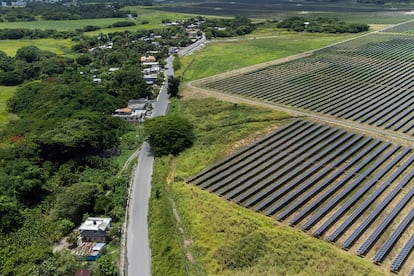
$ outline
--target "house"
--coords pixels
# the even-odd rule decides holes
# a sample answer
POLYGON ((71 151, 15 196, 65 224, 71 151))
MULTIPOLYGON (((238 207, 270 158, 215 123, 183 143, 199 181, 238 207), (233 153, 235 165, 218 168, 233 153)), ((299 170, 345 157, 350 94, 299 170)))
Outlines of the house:
POLYGON ((128 101, 128 108, 132 109, 133 111, 138 110, 145 110, 147 109, 148 101, 147 99, 143 98, 139 99, 132 99, 128 101))
POLYGON ((115 110, 113 114, 112 115, 113 117, 117 117, 124 120, 128 122, 139 122, 144 120, 147 110, 145 109, 141 110, 141 109, 134 110, 130 108, 126 107, 128 108, 123 108, 115 110))
POLYGON ((110 72, 114 72, 119 70, 121 68, 117 67, 112 67, 107 70, 110 72))
POLYGON ((150 85, 154 84, 157 79, 158 75, 156 74, 146 74, 148 75, 144 75, 143 78, 146 83, 146 84, 150 85))
POLYGON ((106 243, 85 242, 83 242, 76 248, 75 253, 75 254, 80 260, 91 261, 95 261, 102 255, 102 251, 103 249, 106 245, 106 243))
POLYGON ((142 63, 149 62, 155 62, 156 60, 157 59, 153 56, 151 55, 149 56, 141 56, 140 60, 142 63))
POLYGON ((82 241, 91 242, 105 242, 106 240, 106 235, 111 226, 111 218, 110 218, 89 217, 83 222, 79 228, 82 241))

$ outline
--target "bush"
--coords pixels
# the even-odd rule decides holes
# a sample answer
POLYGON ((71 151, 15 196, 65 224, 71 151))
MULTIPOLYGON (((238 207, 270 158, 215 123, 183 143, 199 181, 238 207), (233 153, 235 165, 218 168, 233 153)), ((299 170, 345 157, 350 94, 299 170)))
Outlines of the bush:
POLYGON ((111 25, 113 27, 121 27, 133 26, 137 25, 133 22, 127 21, 122 21, 120 22, 116 22, 111 25))

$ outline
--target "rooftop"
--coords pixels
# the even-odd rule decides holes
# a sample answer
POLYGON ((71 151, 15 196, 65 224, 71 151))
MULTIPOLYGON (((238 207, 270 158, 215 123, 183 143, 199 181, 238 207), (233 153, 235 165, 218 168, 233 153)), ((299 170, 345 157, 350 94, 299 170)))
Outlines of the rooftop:
POLYGON ((80 231, 103 231, 107 230, 110 226, 111 220, 111 218, 103 218, 93 217, 89 217, 87 220, 82 223, 80 227, 79 226, 80 231))

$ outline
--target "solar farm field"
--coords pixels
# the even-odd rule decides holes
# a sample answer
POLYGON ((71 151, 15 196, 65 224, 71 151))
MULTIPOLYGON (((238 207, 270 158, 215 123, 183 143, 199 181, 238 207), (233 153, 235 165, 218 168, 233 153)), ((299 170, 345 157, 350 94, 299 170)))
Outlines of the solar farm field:
POLYGON ((414 227, 414 153, 411 148, 358 134, 307 120, 296 120, 259 140, 190 178, 188 182, 248 208, 307 231, 313 235, 334 243, 343 248, 361 256, 365 256, 378 264, 382 263, 392 270, 407 274, 413 269, 414 227))
POLYGON ((383 32, 368 35, 316 51, 311 56, 279 65, 275 65, 231 75, 227 75, 201 80, 194 84, 203 88, 275 104, 283 105, 297 110, 328 115, 397 132, 401 135, 411 138, 414 133, 414 36, 408 34, 407 30, 412 29, 412 23, 407 23, 383 32), (399 34, 395 32, 405 32, 399 34))

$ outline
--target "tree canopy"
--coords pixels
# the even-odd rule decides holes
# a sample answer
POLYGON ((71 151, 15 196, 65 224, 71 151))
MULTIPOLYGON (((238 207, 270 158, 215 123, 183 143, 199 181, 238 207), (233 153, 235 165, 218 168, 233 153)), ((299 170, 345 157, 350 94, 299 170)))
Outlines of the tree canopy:
POLYGON ((144 122, 144 130, 148 140, 154 152, 155 156, 161 156, 170 154, 177 155, 184 150, 192 145, 195 138, 193 131, 193 127, 190 122, 183 118, 175 115, 170 115, 168 116, 162 116, 152 118, 144 122))

